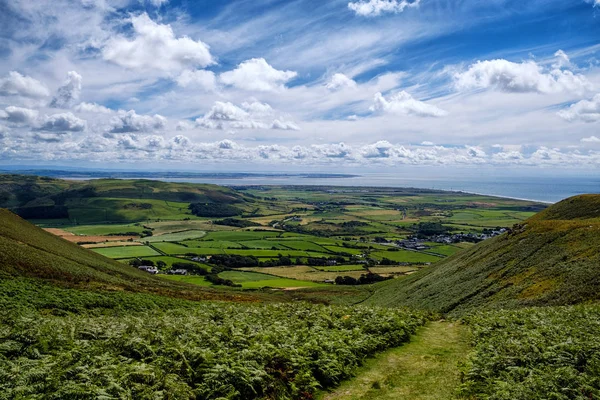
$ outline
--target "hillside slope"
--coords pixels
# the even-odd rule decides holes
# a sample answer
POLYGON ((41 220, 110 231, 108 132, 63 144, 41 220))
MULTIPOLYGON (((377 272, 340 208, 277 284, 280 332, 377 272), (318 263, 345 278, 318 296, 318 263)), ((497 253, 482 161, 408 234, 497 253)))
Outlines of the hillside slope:
POLYGON ((0 279, 29 278, 41 279, 61 286, 91 289, 100 289, 150 293, 190 299, 222 299, 251 300, 255 297, 234 292, 225 292, 207 289, 165 280, 112 260, 48 233, 24 220, 7 210, 0 208, 0 279))
POLYGON ((600 195, 584 195, 567 199, 534 216, 520 225, 516 225, 511 232, 484 242, 404 279, 384 283, 365 303, 392 306, 400 305, 424 308, 445 313, 459 314, 476 309, 514 308, 526 306, 575 304, 600 300, 600 199, 600 195))
POLYGON ((152 180, 135 180, 101 179, 86 181, 72 181, 24 175, 0 175, 0 208, 7 208, 27 219, 75 220, 82 223, 141 221, 151 218, 179 219, 193 216, 188 207, 190 203, 238 204, 242 206, 255 201, 231 189, 215 185, 163 182, 152 180))

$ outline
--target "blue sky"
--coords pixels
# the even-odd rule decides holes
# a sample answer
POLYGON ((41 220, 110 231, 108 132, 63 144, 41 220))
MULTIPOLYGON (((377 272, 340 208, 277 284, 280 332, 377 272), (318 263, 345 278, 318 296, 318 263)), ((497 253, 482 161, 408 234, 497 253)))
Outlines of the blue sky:
POLYGON ((364 0, 326 1, 304 0, 201 1, 181 0, 0 0, 0 164, 156 167, 178 169, 273 169, 300 170, 387 169, 408 166, 451 166, 484 168, 571 169, 594 171, 600 163, 600 54, 600 0, 364 0))

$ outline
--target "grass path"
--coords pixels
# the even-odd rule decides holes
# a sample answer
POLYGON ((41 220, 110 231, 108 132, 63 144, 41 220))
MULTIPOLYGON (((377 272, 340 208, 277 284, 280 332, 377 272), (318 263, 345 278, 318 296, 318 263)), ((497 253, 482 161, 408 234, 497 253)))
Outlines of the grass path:
POLYGON ((454 398, 453 393, 459 382, 458 362, 464 360, 469 348, 467 336, 467 328, 459 323, 438 321, 432 322, 421 328, 409 343, 401 347, 390 350, 367 362, 359 371, 356 377, 344 383, 334 391, 320 396, 320 400, 352 400, 389 399, 434 400, 441 399, 446 400, 454 398))

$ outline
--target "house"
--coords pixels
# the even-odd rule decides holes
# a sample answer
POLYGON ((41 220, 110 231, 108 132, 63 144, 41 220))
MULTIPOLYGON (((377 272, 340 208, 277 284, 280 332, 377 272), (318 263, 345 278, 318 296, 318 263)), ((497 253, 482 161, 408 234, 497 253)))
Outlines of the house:
POLYGON ((323 281, 325 282, 323 283, 334 284, 335 282, 335 280, 331 279, 327 279, 323 281))
POLYGON ((168 273, 174 275, 187 275, 188 271, 184 269, 173 269, 168 272, 168 273))
POLYGON ((150 266, 145 266, 143 265, 137 268, 143 271, 147 272, 151 274, 158 274, 158 270, 156 267, 150 266))

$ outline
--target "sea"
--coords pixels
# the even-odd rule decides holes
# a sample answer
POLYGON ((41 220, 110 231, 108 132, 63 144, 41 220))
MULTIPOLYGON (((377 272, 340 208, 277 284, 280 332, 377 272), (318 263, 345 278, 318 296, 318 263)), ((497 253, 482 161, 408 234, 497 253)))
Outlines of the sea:
POLYGON ((159 179, 172 182, 207 183, 229 186, 259 185, 307 185, 330 186, 385 187, 396 187, 430 189, 453 191, 535 201, 547 203, 554 203, 574 195, 590 193, 600 193, 600 176, 532 176, 473 176, 469 177, 460 175, 454 176, 417 176, 413 177, 404 175, 380 173, 366 173, 348 177, 322 177, 318 178, 307 176, 271 176, 261 175, 238 178, 195 178, 159 179))

